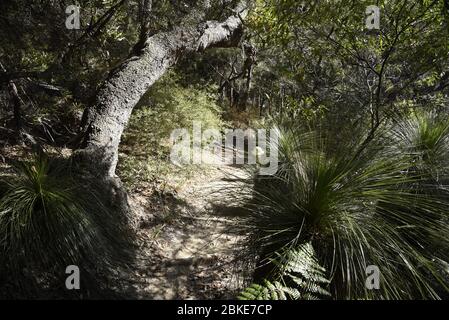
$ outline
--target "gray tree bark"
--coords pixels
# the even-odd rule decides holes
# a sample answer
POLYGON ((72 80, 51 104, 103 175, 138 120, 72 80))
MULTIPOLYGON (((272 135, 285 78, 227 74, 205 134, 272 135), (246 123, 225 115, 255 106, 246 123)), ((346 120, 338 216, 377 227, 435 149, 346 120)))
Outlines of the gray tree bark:
POLYGON ((224 21, 206 21, 206 11, 211 6, 208 1, 204 1, 201 9, 195 10, 184 19, 182 23, 172 31, 159 33, 148 38, 139 54, 128 59, 112 72, 102 85, 97 93, 95 103, 87 109, 84 121, 84 138, 80 148, 75 152, 74 159, 92 169, 96 175, 106 177, 114 177, 118 158, 118 148, 122 134, 134 107, 149 88, 156 81, 165 73, 170 66, 174 65, 179 57, 188 52, 201 51, 214 46, 230 46, 237 45, 242 29, 242 20, 247 14, 247 6, 246 1, 241 1, 234 9, 231 15, 224 21))

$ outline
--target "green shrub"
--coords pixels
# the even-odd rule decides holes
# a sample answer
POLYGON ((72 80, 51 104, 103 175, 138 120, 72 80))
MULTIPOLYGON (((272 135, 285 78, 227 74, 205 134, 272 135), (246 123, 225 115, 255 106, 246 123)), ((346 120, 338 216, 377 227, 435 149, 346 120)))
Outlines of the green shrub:
POLYGON ((45 154, 39 154, 32 161, 16 163, 16 175, 1 178, 2 192, 0 196, 0 268, 3 274, 8 274, 7 284, 15 286, 13 295, 21 294, 27 297, 39 294, 45 288, 56 291, 61 287, 62 294, 66 292, 64 284, 66 266, 77 265, 81 271, 81 294, 85 295, 96 290, 103 290, 102 273, 106 273, 111 267, 130 259, 131 237, 126 227, 124 219, 104 205, 100 187, 80 180, 71 175, 68 166, 49 160, 45 154))
POLYGON ((161 178, 169 175, 173 179, 182 180, 183 175, 187 177, 195 172, 196 166, 188 166, 181 168, 172 165, 169 158, 170 152, 170 135, 174 129, 183 128, 191 130, 193 121, 200 121, 203 129, 213 128, 222 129, 225 125, 221 118, 221 110, 217 103, 213 88, 184 87, 180 85, 176 74, 170 73, 154 85, 133 113, 121 147, 121 162, 119 166, 120 174, 126 183, 131 187, 144 181, 149 181, 155 178, 161 178))
POLYGON ((150 146, 154 147, 152 151, 157 152, 162 147, 167 147, 171 133, 174 129, 181 128, 191 129, 193 121, 201 122, 203 128, 223 128, 224 124, 221 118, 221 111, 216 102, 216 98, 213 93, 213 88, 209 88, 183 87, 177 83, 176 75, 170 74, 153 86, 144 100, 134 113, 131 118, 125 137, 125 143, 129 145, 135 145, 147 147, 150 146))
POLYGON ((446 152, 449 133, 446 124, 429 116, 416 122, 409 122, 415 136, 403 128, 409 128, 408 120, 402 120, 364 148, 363 152, 358 152, 358 146, 343 145, 337 150, 329 148, 325 138, 316 133, 312 133, 295 128, 284 129, 279 143, 280 167, 276 175, 256 178, 253 199, 248 208, 251 212, 248 224, 250 233, 254 234, 253 247, 262 257, 259 264, 263 270, 261 277, 276 280, 285 276, 281 268, 273 261, 309 243, 316 253, 317 261, 327 272, 326 278, 330 280, 330 291, 333 298, 382 299, 408 299, 413 298, 436 299, 449 296, 448 274, 443 267, 449 260, 449 241, 447 236, 449 231, 449 201, 447 171, 447 160, 443 161, 440 156, 446 152), (366 269, 370 264, 378 266, 381 273, 380 290, 369 290, 365 287, 366 269), (429 172, 437 172, 433 169, 438 169, 438 180, 429 177, 429 172))
POLYGON ((432 112, 415 111, 411 115, 394 126, 391 134, 394 145, 399 153, 409 154, 412 158, 414 166, 421 172, 426 172, 438 181, 441 176, 447 176, 449 167, 449 121, 446 117, 438 115, 432 112))

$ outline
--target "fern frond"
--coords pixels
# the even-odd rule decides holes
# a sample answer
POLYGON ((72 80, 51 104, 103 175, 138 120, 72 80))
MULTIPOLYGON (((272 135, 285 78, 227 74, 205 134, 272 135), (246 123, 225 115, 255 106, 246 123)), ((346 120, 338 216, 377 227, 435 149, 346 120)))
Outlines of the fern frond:
POLYGON ((296 289, 288 287, 284 285, 277 281, 271 282, 265 279, 263 285, 257 284, 253 284, 240 293, 238 297, 239 300, 285 300, 290 299, 297 300, 300 296, 300 292, 296 289))
POLYGON ((295 248, 288 249, 282 253, 278 253, 278 259, 272 262, 278 267, 280 280, 271 282, 265 279, 263 285, 258 284, 254 284, 247 288, 237 297, 242 300, 282 300, 291 299, 295 300, 299 299, 312 300, 321 299, 330 295, 327 289, 329 281, 326 277, 326 270, 321 266, 316 258, 315 252, 311 244, 307 243, 295 248))

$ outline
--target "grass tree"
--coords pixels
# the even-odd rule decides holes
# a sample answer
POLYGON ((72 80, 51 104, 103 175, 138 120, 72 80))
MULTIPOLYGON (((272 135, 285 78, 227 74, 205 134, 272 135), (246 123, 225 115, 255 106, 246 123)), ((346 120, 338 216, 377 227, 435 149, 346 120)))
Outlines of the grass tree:
POLYGON ((2 178, 0 185, 0 264, 1 274, 8 274, 8 280, 19 286, 14 289, 13 295, 32 296, 44 288, 42 281, 57 288, 64 286, 63 278, 68 265, 77 265, 82 273, 81 281, 84 295, 90 291, 101 289, 101 272, 105 272, 112 266, 117 267, 118 263, 123 263, 131 257, 131 235, 127 229, 125 217, 105 205, 101 191, 97 186, 70 175, 70 168, 55 161, 51 161, 42 153, 29 161, 21 161, 16 164, 16 175, 2 178))
MULTIPOLYGON (((280 158, 280 169, 276 175, 256 178, 253 201, 249 205, 250 214, 249 225, 253 236, 253 246, 261 256, 262 275, 270 285, 262 287, 279 291, 279 287, 273 287, 272 282, 291 277, 291 272, 286 272, 283 261, 306 245, 311 246, 316 270, 326 270, 325 276, 329 281, 329 290, 333 298, 380 299, 438 298, 447 297, 449 290, 447 267, 449 247, 448 232, 449 196, 447 186, 447 174, 448 122, 430 115, 416 114, 412 117, 402 120, 387 130, 361 152, 357 152, 357 146, 342 146, 337 150, 327 148, 326 139, 315 133, 302 133, 297 129, 285 129, 279 144, 280 158), (376 265, 380 271, 380 287, 377 291, 368 289, 365 284, 367 266, 376 265)), ((303 259, 303 271, 310 267, 310 259, 303 259)), ((289 288, 298 289, 298 283, 288 281, 289 288)), ((315 276, 308 280, 316 284, 315 276)))

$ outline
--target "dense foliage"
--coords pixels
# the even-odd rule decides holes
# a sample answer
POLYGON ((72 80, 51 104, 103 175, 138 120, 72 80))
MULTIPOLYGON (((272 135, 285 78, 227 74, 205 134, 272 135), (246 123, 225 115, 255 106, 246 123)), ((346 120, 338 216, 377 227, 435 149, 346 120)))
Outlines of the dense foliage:
MULTIPOLYGON (((252 214, 248 225, 256 229, 255 248, 261 251, 262 258, 261 265, 276 261, 276 256, 287 256, 299 246, 311 243, 321 265, 327 270, 333 296, 340 298, 436 298, 447 297, 447 253, 448 211, 447 160, 446 153, 449 136, 447 119, 437 119, 431 115, 417 114, 388 128, 383 135, 362 150, 356 145, 349 148, 342 147, 337 151, 327 148, 327 142, 319 135, 290 128, 284 133, 279 145, 282 167, 274 177, 259 177, 256 181, 254 201, 249 207, 252 214), (382 284, 380 290, 368 290, 365 286, 365 270, 370 265, 378 266, 381 270, 382 284)), ((276 262, 269 274, 276 277, 279 272, 276 262)))
POLYGON ((36 292, 42 294, 42 288, 36 281, 47 279, 51 284, 63 278, 66 267, 72 265, 79 266, 83 273, 83 294, 98 294, 98 290, 106 287, 100 282, 105 280, 104 276, 110 267, 131 259, 132 238, 127 226, 126 218, 118 212, 106 207, 102 191, 94 183, 72 176, 70 168, 63 164, 50 160, 43 152, 28 161, 21 161, 16 164, 16 175, 2 177, 0 199, 0 269, 3 275, 9 275, 1 281, 7 288, 12 285, 9 294, 18 297, 36 292))
MULTIPOLYGON (((180 128, 190 129, 196 120, 205 128, 277 128, 282 136, 275 147, 279 150, 279 171, 273 176, 257 176, 257 166, 249 167, 252 199, 245 203, 231 201, 247 210, 242 228, 251 254, 241 260, 256 258, 253 282, 238 297, 246 299, 449 299, 449 2, 445 0, 310 0, 247 0, 249 14, 231 42, 183 54, 183 48, 191 45, 190 34, 202 30, 205 34, 234 12, 235 0, 161 0, 76 0, 81 9, 81 29, 68 31, 64 23, 71 0, 1 0, 0 13, 0 297, 39 297, 48 287, 62 287, 66 265, 83 265, 83 292, 76 297, 104 297, 106 288, 119 291, 106 275, 116 272, 124 265, 131 266, 135 253, 128 214, 136 208, 127 203, 140 190, 140 200, 153 192, 154 184, 173 187, 207 170, 205 166, 180 167, 170 163, 170 132, 180 128), (173 54, 160 60, 158 66, 170 61, 170 68, 153 71, 159 80, 144 89, 133 110, 121 111, 121 104, 112 107, 119 116, 129 111, 130 117, 103 122, 96 130, 111 133, 110 127, 124 125, 125 131, 119 130, 118 175, 96 176, 98 170, 83 171, 78 151, 86 147, 87 111, 99 106, 97 114, 107 114, 108 105, 94 102, 103 85, 134 61, 140 60, 152 37, 168 41, 161 48, 173 54), (380 10, 380 29, 368 30, 365 24, 367 6, 376 4, 380 10), (381 288, 372 291, 365 286, 367 266, 379 267, 381 288), (175 39, 187 41, 172 50, 175 39), (201 21, 185 29, 198 15, 201 21)), ((127 76, 131 87, 109 92, 112 97, 123 95, 125 102, 152 73, 136 79, 139 69, 127 76)), ((63 289, 54 294, 71 296, 63 289)))

